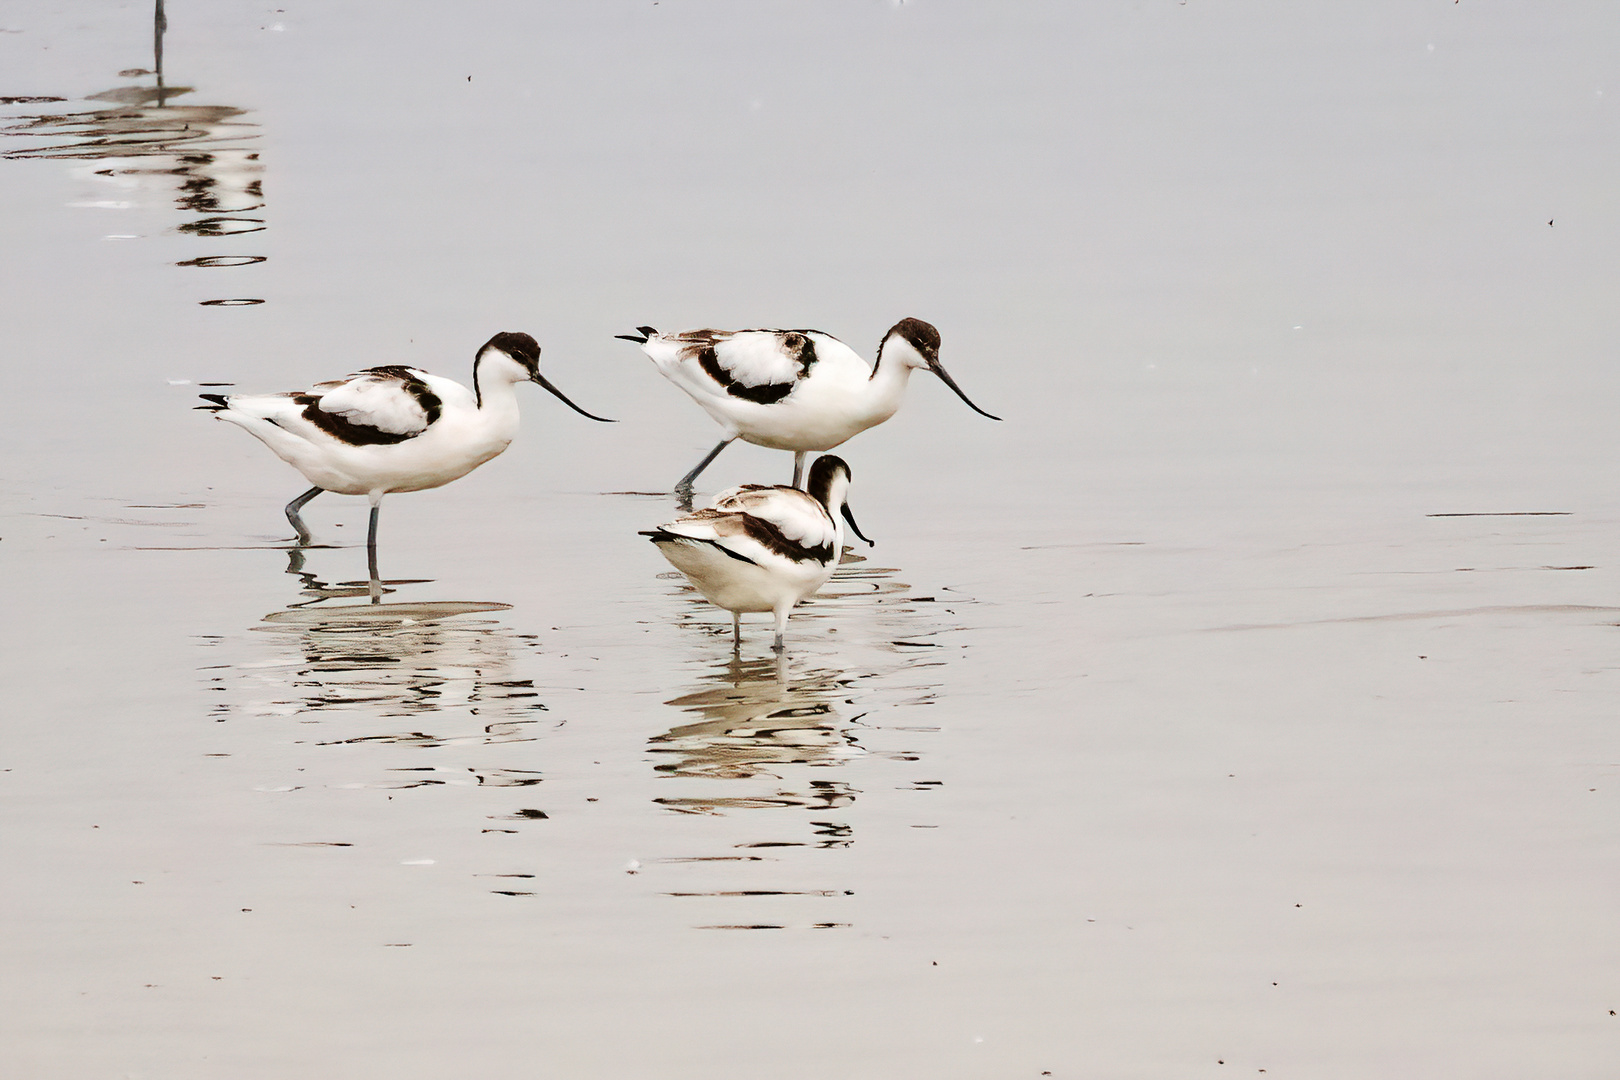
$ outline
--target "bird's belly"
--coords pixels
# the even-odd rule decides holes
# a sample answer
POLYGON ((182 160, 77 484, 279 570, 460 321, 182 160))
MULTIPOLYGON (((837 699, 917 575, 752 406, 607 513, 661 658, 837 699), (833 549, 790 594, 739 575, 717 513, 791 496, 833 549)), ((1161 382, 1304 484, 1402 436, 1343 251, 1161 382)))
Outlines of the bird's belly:
POLYGON ((874 416, 855 402, 844 403, 834 399, 816 400, 808 396, 802 401, 790 397, 777 404, 741 411, 732 419, 743 441, 775 449, 798 451, 824 451, 832 449, 867 428, 880 422, 887 416, 874 416))
POLYGON ((753 401, 726 391, 692 362, 659 365, 664 374, 696 401, 723 428, 748 442, 775 449, 813 451, 831 450, 862 430, 888 419, 899 405, 877 394, 870 380, 870 371, 857 361, 846 368, 825 360, 813 373, 795 386, 789 395, 769 403, 753 401))
POLYGON ((442 486, 466 475, 504 450, 509 441, 484 441, 454 440, 431 430, 421 436, 397 444, 349 447, 330 461, 325 469, 335 486, 329 487, 308 470, 303 470, 313 483, 339 493, 360 494, 419 491, 442 486))
POLYGON ((710 603, 733 612, 759 612, 772 611, 783 605, 792 606, 816 591, 830 575, 821 564, 808 564, 792 570, 771 570, 730 558, 706 544, 659 543, 658 548, 710 603))
POLYGON ((436 454, 426 446, 420 454, 405 455, 390 466, 386 490, 401 492, 425 490, 444 485, 464 476, 505 450, 505 443, 498 446, 463 447, 458 454, 436 454))

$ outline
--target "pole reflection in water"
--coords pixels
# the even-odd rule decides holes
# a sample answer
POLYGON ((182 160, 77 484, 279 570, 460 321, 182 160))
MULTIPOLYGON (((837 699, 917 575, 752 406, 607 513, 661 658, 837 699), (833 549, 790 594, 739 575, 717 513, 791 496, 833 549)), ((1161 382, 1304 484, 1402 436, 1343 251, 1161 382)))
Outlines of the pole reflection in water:
POLYGON ((787 654, 746 658, 730 645, 730 630, 695 593, 684 623, 730 653, 711 662, 695 687, 665 702, 687 718, 648 741, 655 772, 671 789, 653 802, 695 824, 683 840, 704 845, 698 853, 649 860, 645 869, 675 883, 666 896, 719 899, 724 921, 698 921, 699 927, 721 929, 837 928, 850 926, 851 865, 845 856, 858 839, 860 800, 906 798, 941 786, 917 774, 924 757, 912 747, 919 734, 935 731, 919 711, 933 702, 948 645, 939 639, 962 626, 953 606, 970 600, 916 595, 889 570, 849 557, 825 589, 794 614, 803 622, 787 654), (726 824, 698 825, 716 818, 730 819, 726 824))
MULTIPOLYGON (((174 105, 170 99, 195 92, 191 87, 166 85, 163 70, 163 39, 167 24, 162 0, 157 0, 153 21, 154 70, 133 69, 118 73, 123 77, 151 81, 119 86, 85 97, 86 101, 105 103, 106 107, 15 117, 0 127, 0 134, 26 143, 0 153, 3 158, 87 161, 93 164, 74 171, 74 179, 95 182, 108 197, 89 199, 73 204, 95 209, 128 210, 137 205, 132 196, 154 177, 167 187, 176 184, 175 205, 189 217, 175 228, 181 233, 204 238, 229 238, 265 230, 261 156, 254 147, 260 131, 241 108, 219 105, 174 105)), ((265 263, 267 256, 239 251, 203 253, 175 264, 186 268, 227 268, 265 263)), ((265 302, 259 297, 232 296, 198 301, 205 306, 251 306, 265 302)), ((30 104, 65 100, 61 98, 0 98, 0 104, 30 104)))

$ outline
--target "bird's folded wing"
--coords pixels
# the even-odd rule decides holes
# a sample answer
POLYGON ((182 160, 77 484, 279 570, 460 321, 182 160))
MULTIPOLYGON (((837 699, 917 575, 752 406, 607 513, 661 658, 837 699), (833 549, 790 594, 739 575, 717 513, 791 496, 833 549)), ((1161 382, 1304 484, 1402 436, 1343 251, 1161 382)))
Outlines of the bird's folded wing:
MULTIPOLYGON (((442 402, 425 381, 425 373, 404 366, 365 370, 342 382, 318 386, 307 403, 324 416, 341 420, 348 427, 371 429, 382 434, 404 438, 420 434, 437 419, 442 402)), ((322 418, 306 410, 306 416, 319 424, 322 418)))
POLYGON ((732 332, 705 330, 679 335, 683 358, 697 361, 710 376, 723 385, 750 388, 773 386, 792 386, 805 374, 815 359, 814 346, 805 334, 797 331, 751 330, 732 332))
POLYGON ((660 526, 659 532, 690 539, 706 541, 714 541, 726 536, 742 535, 745 531, 735 517, 709 508, 660 526))
POLYGON ((788 541, 809 548, 816 548, 832 543, 835 533, 834 523, 818 500, 804 492, 792 488, 779 486, 746 485, 723 493, 717 499, 713 509, 748 515, 767 525, 788 541))

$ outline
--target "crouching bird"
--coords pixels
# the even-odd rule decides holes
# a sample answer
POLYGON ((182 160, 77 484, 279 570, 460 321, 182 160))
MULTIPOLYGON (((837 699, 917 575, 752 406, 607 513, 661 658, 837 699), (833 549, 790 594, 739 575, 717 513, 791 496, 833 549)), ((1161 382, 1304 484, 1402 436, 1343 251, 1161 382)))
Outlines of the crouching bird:
POLYGON ((775 617, 774 650, 783 650, 786 623, 793 607, 816 592, 831 577, 841 557, 845 521, 857 537, 872 545, 859 529, 846 501, 851 474, 848 464, 839 456, 823 455, 812 464, 805 491, 787 486, 745 485, 721 493, 709 507, 644 533, 708 601, 733 613, 734 640, 740 644, 740 614, 771 611, 775 617))

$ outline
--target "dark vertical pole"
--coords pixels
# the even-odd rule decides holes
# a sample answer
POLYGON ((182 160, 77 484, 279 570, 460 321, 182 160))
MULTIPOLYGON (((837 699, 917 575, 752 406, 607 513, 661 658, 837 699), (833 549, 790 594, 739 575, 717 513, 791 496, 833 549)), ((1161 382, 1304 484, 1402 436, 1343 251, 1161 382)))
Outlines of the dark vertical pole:
POLYGON ((163 71, 163 38, 167 28, 166 16, 164 10, 164 0, 155 0, 154 21, 154 62, 157 84, 159 108, 165 104, 165 89, 163 71))

